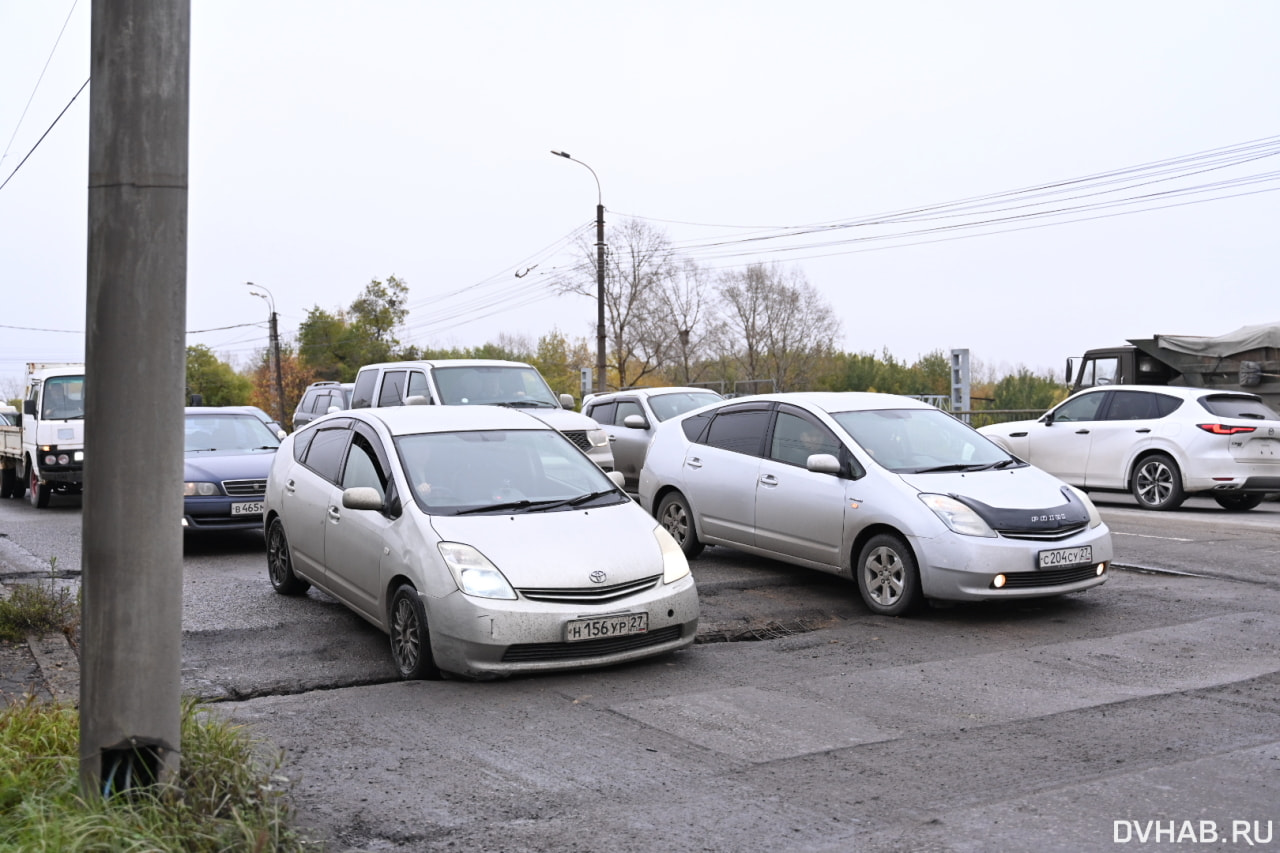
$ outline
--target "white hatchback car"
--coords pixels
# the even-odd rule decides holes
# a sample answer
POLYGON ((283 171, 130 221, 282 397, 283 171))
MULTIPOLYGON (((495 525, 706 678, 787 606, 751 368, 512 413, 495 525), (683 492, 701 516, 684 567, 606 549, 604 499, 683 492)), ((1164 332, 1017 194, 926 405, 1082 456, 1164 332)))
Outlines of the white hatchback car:
POLYGON ((1089 388, 1074 395, 1036 420, 982 426, 981 432, 1020 458, 1088 491, 1130 491, 1141 507, 1154 510, 1170 510, 1179 507, 1188 495, 1205 494, 1229 510, 1247 510, 1257 506, 1268 492, 1280 492, 1280 417, 1253 394, 1188 387, 1115 385, 1089 388))
POLYGON ((850 392, 776 394, 731 400, 695 411, 658 427, 640 476, 639 499, 692 558, 707 544, 721 544, 855 579, 865 604, 876 614, 903 615, 926 599, 975 600, 1041 597, 1080 591, 1105 582, 1112 551, 1110 532, 1084 493, 1015 458, 959 420, 919 400, 884 394, 850 392))
POLYGON ((607 435, 612 451, 615 469, 625 475, 624 487, 629 491, 636 491, 647 450, 656 428, 663 421, 724 399, 720 394, 698 387, 654 387, 630 389, 591 396, 583 403, 583 413, 598 422, 607 435))
POLYGON ((268 478, 265 517, 269 579, 278 593, 298 596, 314 584, 390 635, 393 659, 402 678, 436 677, 443 671, 476 678, 610 664, 678 650, 694 642, 699 614, 698 596, 685 556, 672 538, 617 487, 618 474, 606 475, 561 433, 522 410, 483 406, 408 406, 332 412, 285 438, 268 478))

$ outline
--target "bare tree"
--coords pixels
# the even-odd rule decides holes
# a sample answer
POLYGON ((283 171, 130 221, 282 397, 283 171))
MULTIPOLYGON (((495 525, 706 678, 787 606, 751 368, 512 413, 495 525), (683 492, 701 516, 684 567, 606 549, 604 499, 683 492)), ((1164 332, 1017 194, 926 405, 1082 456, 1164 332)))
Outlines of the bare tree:
POLYGON ((756 264, 722 276, 719 287, 725 315, 725 331, 736 339, 735 355, 748 379, 771 380, 778 391, 802 389, 812 385, 815 370, 823 358, 834 352, 839 323, 832 309, 798 268, 784 269, 776 265, 756 264))

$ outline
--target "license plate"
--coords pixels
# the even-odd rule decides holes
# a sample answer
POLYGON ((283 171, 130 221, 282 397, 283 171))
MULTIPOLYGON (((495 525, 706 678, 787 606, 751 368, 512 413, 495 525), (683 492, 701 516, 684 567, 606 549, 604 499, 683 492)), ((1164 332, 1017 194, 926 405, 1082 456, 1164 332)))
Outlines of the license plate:
POLYGON ((576 642, 635 634, 648 632, 648 613, 641 613, 619 614, 601 618, 573 620, 565 624, 565 642, 576 642))
POLYGON ((262 515, 264 510, 263 502, 258 501, 252 502, 233 502, 231 505, 231 516, 254 515, 262 515))
POLYGON ((1043 569, 1084 565, 1092 562, 1092 546, 1082 546, 1082 547, 1041 551, 1038 556, 1038 568, 1043 569))

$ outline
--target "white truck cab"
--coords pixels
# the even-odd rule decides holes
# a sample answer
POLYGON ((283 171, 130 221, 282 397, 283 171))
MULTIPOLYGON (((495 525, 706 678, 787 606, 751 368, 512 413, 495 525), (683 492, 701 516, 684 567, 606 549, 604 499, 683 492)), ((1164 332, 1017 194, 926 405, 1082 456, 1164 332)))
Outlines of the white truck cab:
POLYGON ((394 406, 409 404, 461 405, 496 405, 519 409, 542 421, 565 435, 604 471, 613 471, 614 462, 607 435, 596 421, 572 409, 574 402, 571 394, 556 396, 540 373, 532 365, 513 361, 478 359, 441 359, 437 360, 389 362, 367 365, 358 372, 351 396, 350 408, 394 406))
POLYGON ((28 363, 26 392, 17 425, 0 427, 6 432, 0 464, 0 497, 20 497, 28 493, 33 507, 47 507, 51 493, 79 494, 83 486, 84 442, 84 365, 80 363, 28 363))

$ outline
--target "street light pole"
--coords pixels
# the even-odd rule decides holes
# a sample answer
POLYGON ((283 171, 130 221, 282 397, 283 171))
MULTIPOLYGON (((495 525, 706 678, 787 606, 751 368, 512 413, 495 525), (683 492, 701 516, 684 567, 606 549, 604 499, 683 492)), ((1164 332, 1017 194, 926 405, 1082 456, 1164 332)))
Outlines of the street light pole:
POLYGON ((263 298, 269 303, 270 315, 270 344, 274 366, 274 375, 277 404, 277 415, 276 422, 281 424, 285 423, 285 410, 283 384, 278 329, 278 321, 273 298, 268 289, 250 282, 246 282, 246 286, 255 287, 265 292, 251 291, 251 294, 263 298))
POLYGON ((552 154, 578 163, 588 169, 597 183, 598 201, 596 210, 597 286, 597 347, 596 370, 596 389, 599 394, 607 391, 606 378, 606 342, 604 298, 605 294, 605 252, 604 229, 604 207, 602 201, 602 193, 598 176, 588 164, 574 158, 566 152, 551 150, 552 154))

